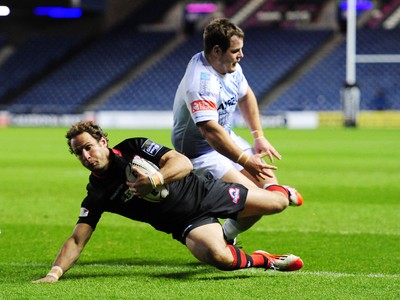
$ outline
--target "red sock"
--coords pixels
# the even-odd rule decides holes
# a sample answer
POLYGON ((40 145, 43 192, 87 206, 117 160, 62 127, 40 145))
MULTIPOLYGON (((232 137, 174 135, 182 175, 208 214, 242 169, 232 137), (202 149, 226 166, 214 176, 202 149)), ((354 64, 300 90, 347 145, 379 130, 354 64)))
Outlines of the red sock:
POLYGON ((265 189, 269 191, 278 191, 284 193, 289 199, 289 194, 288 190, 284 187, 280 185, 274 184, 270 184, 272 185, 267 186, 265 189))
POLYGON ((231 266, 231 270, 235 270, 239 269, 248 268, 253 266, 253 261, 252 257, 244 252, 244 251, 233 245, 227 245, 230 250, 233 256, 234 260, 231 266))
POLYGON ((246 268, 255 267, 268 268, 269 266, 269 262, 267 258, 262 255, 249 255, 247 254, 242 250, 237 247, 232 245, 227 245, 230 250, 234 258, 234 262, 232 263, 231 268, 230 270, 234 270, 246 268))

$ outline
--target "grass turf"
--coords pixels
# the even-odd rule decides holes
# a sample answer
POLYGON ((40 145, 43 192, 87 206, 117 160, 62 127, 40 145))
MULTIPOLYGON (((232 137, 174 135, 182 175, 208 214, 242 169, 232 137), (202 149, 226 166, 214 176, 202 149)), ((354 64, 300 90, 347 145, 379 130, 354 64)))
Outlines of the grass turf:
MULTIPOLYGON (((65 299, 263 299, 400 299, 400 224, 399 220, 400 212, 400 142, 398 130, 354 129, 320 129, 311 131, 276 129, 266 129, 266 135, 283 156, 283 160, 274 162, 279 168, 277 175, 281 183, 296 186, 305 198, 305 204, 299 208, 290 207, 281 214, 265 217, 239 239, 247 252, 262 249, 275 253, 289 252, 301 256, 306 265, 301 271, 288 273, 250 269, 231 272, 223 272, 198 262, 183 246, 167 235, 156 231, 146 224, 131 221, 115 215, 105 214, 77 264, 58 283, 34 285, 30 282, 45 275, 64 240, 69 236, 77 219, 80 203, 84 196, 88 173, 68 151, 64 135, 67 128, 1 128, 0 135, 2 145, 0 149, 1 182, 0 199, 0 299, 46 299, 54 297, 65 299)), ((169 131, 109 130, 111 146, 129 136, 147 136, 170 147, 169 131)), ((243 136, 250 138, 248 131, 243 131, 243 136)))

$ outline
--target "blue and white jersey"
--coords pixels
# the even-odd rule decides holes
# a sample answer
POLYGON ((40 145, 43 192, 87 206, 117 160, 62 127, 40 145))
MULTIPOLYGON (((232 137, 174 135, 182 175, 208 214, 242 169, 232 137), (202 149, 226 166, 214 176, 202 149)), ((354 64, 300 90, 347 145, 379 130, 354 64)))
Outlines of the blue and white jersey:
POLYGON ((248 85, 247 81, 239 64, 237 64, 235 72, 222 75, 218 73, 210 66, 205 57, 204 52, 200 52, 193 56, 179 85, 175 96, 173 109, 174 121, 172 136, 172 142, 176 150, 184 154, 190 158, 194 158, 214 150, 203 137, 195 123, 212 120, 216 121, 229 132, 231 131, 233 115, 239 99, 247 93, 248 85))

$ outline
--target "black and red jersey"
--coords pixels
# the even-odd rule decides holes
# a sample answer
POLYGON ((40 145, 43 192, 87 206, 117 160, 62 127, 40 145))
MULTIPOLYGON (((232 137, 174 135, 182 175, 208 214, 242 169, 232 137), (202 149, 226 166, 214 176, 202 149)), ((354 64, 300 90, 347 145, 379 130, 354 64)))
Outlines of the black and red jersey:
POLYGON ((159 203, 150 202, 135 196, 130 192, 126 183, 125 169, 134 156, 138 155, 158 165, 161 157, 171 149, 156 143, 146 138, 128 138, 110 150, 110 165, 106 173, 99 176, 93 173, 90 175, 87 187, 87 195, 82 203, 78 223, 87 223, 95 229, 103 213, 108 212, 115 213, 133 220, 149 223, 156 229, 173 235, 176 239, 181 240, 181 235, 187 227, 194 223, 210 217, 219 218, 235 217, 238 212, 243 209, 248 189, 239 184, 226 183, 218 180, 211 180, 191 174, 180 180, 168 184, 169 195, 159 203))

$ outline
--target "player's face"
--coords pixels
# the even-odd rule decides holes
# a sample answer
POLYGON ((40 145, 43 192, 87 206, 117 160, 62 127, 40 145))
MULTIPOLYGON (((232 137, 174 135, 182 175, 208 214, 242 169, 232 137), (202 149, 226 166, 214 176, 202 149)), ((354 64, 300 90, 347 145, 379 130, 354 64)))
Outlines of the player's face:
POLYGON ((243 50, 243 39, 238 37, 239 36, 232 36, 230 44, 230 46, 227 50, 227 51, 223 53, 219 56, 217 70, 220 74, 225 74, 234 72, 236 69, 237 63, 244 57, 243 50))
POLYGON ((84 167, 95 173, 100 174, 107 170, 109 162, 109 151, 107 141, 104 137, 98 141, 88 133, 85 132, 71 139, 71 146, 74 153, 84 167))

